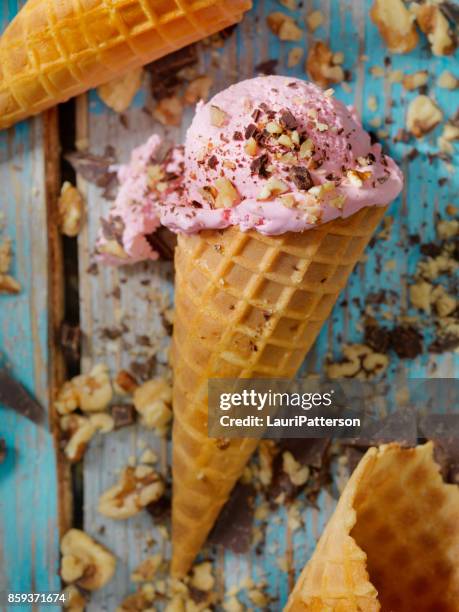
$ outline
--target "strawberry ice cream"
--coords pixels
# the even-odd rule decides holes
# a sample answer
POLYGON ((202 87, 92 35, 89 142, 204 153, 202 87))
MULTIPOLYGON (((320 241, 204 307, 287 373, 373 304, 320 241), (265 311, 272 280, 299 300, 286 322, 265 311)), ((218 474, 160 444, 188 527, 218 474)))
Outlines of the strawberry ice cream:
POLYGON ((334 98, 332 90, 324 92, 313 84, 289 77, 269 76, 243 81, 221 92, 206 104, 200 103, 187 134, 184 151, 176 148, 160 166, 153 159, 160 144, 156 136, 134 153, 130 164, 119 171, 121 188, 112 214, 121 218, 125 225, 118 241, 128 260, 156 257, 145 236, 161 223, 175 232, 191 233, 206 229, 222 229, 235 224, 243 231, 254 229, 266 235, 277 235, 289 231, 301 232, 339 217, 348 217, 366 206, 385 206, 399 194, 403 183, 402 174, 392 159, 384 155, 379 144, 374 144, 353 111, 334 98))

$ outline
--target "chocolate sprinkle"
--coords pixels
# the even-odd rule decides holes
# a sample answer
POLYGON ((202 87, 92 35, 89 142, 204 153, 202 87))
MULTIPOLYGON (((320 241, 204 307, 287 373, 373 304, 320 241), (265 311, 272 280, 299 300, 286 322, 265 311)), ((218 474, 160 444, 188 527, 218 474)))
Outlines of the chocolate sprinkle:
POLYGON ((116 404, 111 406, 111 415, 114 420, 115 430, 129 426, 135 423, 137 414, 134 405, 130 404, 116 404))

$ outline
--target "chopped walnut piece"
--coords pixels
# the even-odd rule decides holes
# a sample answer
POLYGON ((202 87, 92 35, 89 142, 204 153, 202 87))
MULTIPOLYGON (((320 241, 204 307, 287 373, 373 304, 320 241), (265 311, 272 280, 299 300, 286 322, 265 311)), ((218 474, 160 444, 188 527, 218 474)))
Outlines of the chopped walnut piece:
POLYGON ((228 208, 233 206, 240 201, 240 197, 238 192, 230 180, 225 177, 221 177, 215 180, 214 185, 217 194, 215 200, 215 206, 218 208, 228 208))
POLYGON ((153 116, 162 124, 166 126, 179 126, 181 122, 184 108, 181 100, 176 96, 172 96, 161 99, 153 111, 153 116))
POLYGON ((192 81, 188 85, 185 91, 184 95, 184 99, 187 104, 196 104, 200 100, 207 100, 209 96, 209 93, 213 83, 212 78, 206 75, 197 77, 192 81))
POLYGON ((424 311, 429 315, 431 311, 432 293, 433 288, 432 284, 422 280, 418 280, 415 284, 411 285, 409 289, 410 299, 411 303, 417 308, 424 311))
POLYGON ((65 182, 62 186, 60 195, 58 201, 58 223, 61 233, 69 237, 74 237, 78 235, 80 231, 83 219, 84 205, 83 197, 76 187, 72 186, 69 182, 65 182))
POLYGON ((426 85, 428 81, 429 75, 428 71, 423 70, 410 74, 408 74, 403 77, 402 84, 405 89, 409 91, 412 91, 422 86, 426 85))
POLYGON ((113 417, 107 413, 101 412, 103 413, 94 413, 90 414, 89 419, 90 424, 94 427, 96 431, 100 431, 102 433, 108 433, 114 430, 115 424, 113 417))
POLYGON ((306 62, 306 70, 311 79, 321 86, 326 87, 333 83, 341 83, 344 79, 344 72, 341 66, 333 63, 333 53, 324 41, 317 41, 312 46, 309 51, 306 62))
POLYGON ((289 51, 287 61, 287 66, 290 68, 297 66, 300 62, 303 56, 304 52, 304 50, 300 47, 294 47, 289 51))
POLYGON ((113 393, 107 366, 103 364, 98 364, 92 369, 88 375, 81 375, 73 378, 70 382, 74 389, 78 399, 78 405, 84 412, 98 412, 106 409, 112 398, 113 393))
POLYGON ((65 603, 62 608, 68 612, 84 612, 85 607, 87 603, 86 599, 81 592, 77 587, 73 585, 68 585, 63 591, 65 598, 65 603))
POLYGON ((378 28, 381 35, 390 51, 396 53, 406 53, 415 48, 418 43, 419 38, 414 23, 413 15, 410 12, 402 0, 376 0, 372 7, 370 14, 372 20, 378 28))
POLYGON ((257 143, 255 139, 252 137, 250 137, 245 144, 244 147, 245 152, 249 155, 253 157, 257 155, 258 149, 257 143))
POLYGON ((115 378, 113 383, 113 387, 115 391, 118 395, 132 395, 138 386, 137 380, 135 378, 132 374, 125 370, 120 370, 117 374, 115 378))
POLYGON ((322 11, 316 10, 306 15, 306 23, 309 30, 313 32, 322 25, 324 21, 324 17, 322 11))
POLYGON ((438 237, 443 240, 447 240, 454 237, 459 235, 459 219, 443 219, 438 222, 436 227, 437 231, 438 237))
POLYGON ((350 377, 354 378, 367 379, 380 374, 385 371, 389 363, 387 355, 374 352, 369 346, 357 344, 345 345, 343 348, 344 361, 333 363, 328 363, 326 367, 328 377, 332 379, 335 378, 350 377))
POLYGON ((165 377, 161 377, 148 381, 136 389, 133 398, 134 405, 137 411, 141 415, 142 424, 149 429, 156 429, 160 435, 166 435, 172 415, 171 405, 172 399, 172 389, 169 381, 165 377))
POLYGON ((90 441, 96 432, 96 428, 90 421, 88 417, 75 414, 66 414, 60 418, 59 425, 60 429, 63 434, 63 440, 65 441, 64 454, 71 463, 79 462, 83 456, 90 441))
POLYGON ((297 0, 279 0, 280 4, 292 11, 297 10, 298 6, 297 0))
POLYGON ((459 86, 459 79, 449 71, 445 69, 440 75, 437 80, 437 85, 441 88, 451 90, 457 89, 459 86))
POLYGON ((215 583, 215 579, 212 573, 212 564, 207 561, 194 566, 192 570, 190 581, 191 586, 201 591, 205 592, 209 591, 213 588, 215 583))
POLYGON ((214 105, 210 105, 210 121, 212 126, 217 127, 222 127, 225 123, 227 121, 228 117, 227 113, 220 108, 214 105))
POLYGON ((451 55, 455 49, 455 42, 447 20, 437 3, 429 2, 424 2, 421 4, 414 2, 411 5, 411 9, 422 32, 425 33, 430 43, 433 55, 438 56, 451 55))
POLYGON ((133 467, 127 466, 121 473, 120 478, 118 483, 103 493, 99 499, 98 511, 105 516, 115 519, 126 519, 137 514, 149 504, 154 502, 161 498, 165 490, 165 486, 163 480, 160 475, 148 466, 141 466, 133 467))
POLYGON ((9 295, 18 294, 21 290, 21 286, 12 276, 4 274, 0 274, 0 294, 4 293, 5 294, 11 294, 9 295))
POLYGON ((62 556, 61 565, 61 576, 63 581, 69 583, 75 583, 85 590, 92 591, 100 589, 110 581, 115 571, 116 565, 116 560, 113 554, 83 531, 76 529, 70 529, 63 537, 61 541, 61 552, 62 556))
POLYGON ((305 484, 309 478, 310 474, 310 470, 308 466, 303 466, 298 462, 295 459, 291 452, 285 451, 282 456, 283 462, 283 471, 288 475, 291 482, 296 486, 301 486, 305 484))
POLYGON ((268 25, 271 30, 280 40, 287 41, 297 41, 301 40, 304 34, 302 30, 291 16, 279 11, 275 11, 268 15, 267 20, 268 25))
POLYGON ((441 111, 429 97, 424 95, 421 95, 412 100, 408 107, 407 116, 407 128, 415 137, 420 138, 435 128, 443 119, 443 115, 441 111))
POLYGON ((131 581, 135 583, 149 581, 153 580, 160 567, 162 563, 162 555, 158 553, 147 558, 138 565, 135 569, 131 575, 131 581))
POLYGON ((262 188, 257 197, 258 200, 263 200, 271 198, 284 193, 288 191, 288 185, 279 179, 271 177, 262 188))
POLYGON ((100 97, 106 105, 117 113, 121 113, 127 110, 131 104, 137 92, 141 87, 143 76, 143 67, 131 69, 120 77, 118 77, 98 87, 97 92, 100 97))

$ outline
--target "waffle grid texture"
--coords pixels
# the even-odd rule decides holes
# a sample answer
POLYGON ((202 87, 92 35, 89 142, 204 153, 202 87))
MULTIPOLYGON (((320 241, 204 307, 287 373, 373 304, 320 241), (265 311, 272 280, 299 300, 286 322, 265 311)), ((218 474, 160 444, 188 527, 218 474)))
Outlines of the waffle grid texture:
POLYGON ((15 122, 119 76, 132 68, 143 65, 224 28, 240 20, 244 11, 250 8, 251 0, 29 0, 7 28, 0 40, 0 128, 7 127, 15 122))
POLYGON ((403 449, 395 444, 370 449, 361 461, 344 490, 334 514, 326 528, 311 559, 304 569, 290 598, 284 612, 420 612, 459 612, 459 487, 444 484, 434 459, 432 442, 412 449, 403 449))
POLYGON ((195 235, 179 237, 176 253, 176 308, 172 356, 174 372, 173 490, 173 550, 172 571, 177 575, 185 574, 199 551, 247 461, 257 446, 257 440, 248 439, 217 441, 207 437, 207 386, 209 378, 289 378, 294 376, 328 316, 385 211, 385 207, 367 207, 347 219, 340 219, 302 233, 287 233, 281 236, 264 236, 255 231, 243 232, 234 227, 221 231, 205 231, 195 235))

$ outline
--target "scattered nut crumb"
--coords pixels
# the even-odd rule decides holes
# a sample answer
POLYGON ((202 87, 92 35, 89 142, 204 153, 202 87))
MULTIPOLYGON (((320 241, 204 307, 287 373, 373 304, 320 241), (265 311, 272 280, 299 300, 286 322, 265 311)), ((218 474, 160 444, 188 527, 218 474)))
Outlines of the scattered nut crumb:
POLYGON ((171 404, 172 400, 172 389, 169 381, 163 377, 159 377, 146 382, 135 390, 133 398, 134 405, 141 418, 142 424, 149 429, 155 429, 161 435, 166 435, 172 416, 171 404))
POLYGON ((6 274, 0 274, 0 294, 17 294, 21 291, 21 287, 19 283, 11 276, 6 274))
POLYGON ((82 225, 84 209, 84 200, 79 190, 68 182, 64 182, 62 186, 60 195, 58 201, 58 223, 61 233, 69 237, 74 237, 78 235, 82 225))
POLYGON ((188 84, 184 94, 184 101, 188 104, 196 104, 200 100, 206 101, 208 99, 210 90, 212 86, 213 82, 212 78, 204 75, 196 78, 188 84))
POLYGON ((443 119, 443 115, 441 111, 433 101, 427 95, 421 95, 412 100, 408 107, 407 116, 407 128, 415 137, 420 138, 435 128, 443 119))
POLYGON ((449 25, 448 21, 437 4, 428 1, 421 4, 413 2, 410 7, 422 32, 425 33, 430 43, 433 55, 438 56, 449 55, 453 53, 455 48, 455 43, 449 25))
POLYGON ((313 32, 322 25, 324 21, 324 17, 322 11, 316 10, 307 15, 306 19, 306 23, 309 30, 313 32))
POLYGON ((330 379, 337 378, 351 378, 368 379, 383 373, 386 369, 389 363, 388 356, 384 354, 375 352, 368 346, 360 344, 348 344, 343 347, 344 360, 340 362, 328 363, 326 367, 327 375, 330 379))
POLYGON ((304 34, 302 30, 291 16, 279 11, 276 11, 267 16, 267 22, 269 27, 274 34, 277 35, 280 40, 287 41, 297 41, 301 40, 304 34))
POLYGON ((302 466, 299 462, 298 463, 290 452, 287 451, 282 454, 283 464, 283 470, 289 477, 292 483, 296 486, 301 486, 305 484, 309 478, 310 474, 310 470, 308 466, 302 466))
POLYGON ((166 126, 179 126, 181 122, 184 108, 182 101, 176 96, 170 96, 160 100, 153 111, 153 116, 162 124, 166 126))
POLYGON ((384 40, 389 50, 395 53, 406 53, 415 48, 418 43, 419 38, 414 23, 413 15, 410 12, 402 0, 375 0, 372 8, 370 14, 372 20, 378 28, 381 36, 384 40))
POLYGON ((115 571, 116 565, 116 560, 113 554, 83 531, 76 529, 70 529, 63 537, 61 541, 61 576, 63 581, 67 583, 74 583, 86 590, 91 591, 100 589, 110 581, 115 571))
POLYGON ((98 94, 105 104, 116 112, 121 113, 128 109, 137 92, 141 86, 143 78, 143 67, 131 69, 125 74, 112 80, 105 84, 98 87, 97 90, 98 94))
POLYGON ((453 90, 459 87, 459 79, 449 71, 445 69, 440 75, 437 80, 437 85, 441 88, 451 90, 453 90))
POLYGON ((77 587, 73 585, 68 585, 63 591, 66 600, 64 604, 62 608, 68 612, 84 612, 87 603, 86 599, 81 592, 77 587))
POLYGON ((402 84, 405 89, 409 91, 412 91, 422 86, 426 85, 428 81, 429 75, 428 71, 423 70, 410 74, 408 74, 403 77, 402 84))
POLYGON ((333 63, 333 53, 324 41, 317 41, 312 46, 309 51, 306 62, 306 70, 310 78, 322 87, 327 87, 333 83, 341 83, 344 79, 344 72, 341 66, 333 63))
POLYGON ((140 463, 148 465, 152 465, 156 464, 158 460, 158 456, 157 455, 153 450, 149 449, 145 449, 143 453, 140 458, 140 463))
POLYGON ((220 177, 214 181, 214 186, 216 190, 215 205, 218 208, 228 208, 233 206, 240 201, 240 196, 238 192, 230 180, 225 177, 220 177))
POLYGON ((153 580, 159 569, 162 563, 162 555, 158 553, 147 558, 138 565, 131 575, 131 581, 135 583, 141 582, 145 582, 153 580))
POLYGON ((288 54, 287 65, 290 68, 297 66, 300 62, 303 56, 304 52, 304 50, 300 47, 296 46, 291 49, 288 54))
POLYGON ((222 127, 225 123, 227 121, 228 117, 227 113, 220 108, 214 105, 210 105, 210 121, 212 126, 217 127, 222 127))
POLYGON ((204 592, 210 591, 214 587, 215 579, 212 573, 212 564, 207 561, 196 565, 193 567, 190 582, 191 586, 204 592))

